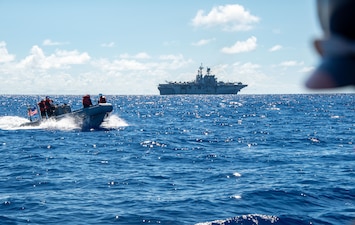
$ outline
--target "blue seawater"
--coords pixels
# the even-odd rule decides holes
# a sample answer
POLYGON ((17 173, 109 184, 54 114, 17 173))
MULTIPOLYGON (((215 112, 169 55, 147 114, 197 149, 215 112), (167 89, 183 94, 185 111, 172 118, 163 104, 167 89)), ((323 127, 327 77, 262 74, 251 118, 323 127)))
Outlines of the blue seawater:
MULTIPOLYGON (((0 224, 192 224, 201 225, 248 224, 355 224, 355 120, 355 94, 315 94, 310 95, 231 95, 209 96, 106 96, 115 109, 101 129, 83 132, 71 120, 45 123, 38 127, 19 127, 28 120, 26 114, 28 104, 36 104, 39 96, 0 96, 0 224)), ((81 107, 81 96, 51 96, 55 103, 68 103, 75 109, 81 107)))

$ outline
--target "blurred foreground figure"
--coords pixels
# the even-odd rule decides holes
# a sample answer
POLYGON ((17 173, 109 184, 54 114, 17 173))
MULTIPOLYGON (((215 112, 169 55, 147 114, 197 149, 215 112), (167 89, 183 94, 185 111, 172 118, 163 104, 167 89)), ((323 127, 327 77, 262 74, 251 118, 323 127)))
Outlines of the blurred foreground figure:
POLYGON ((316 69, 307 81, 306 86, 313 89, 329 88, 333 88, 351 85, 355 85, 355 0, 317 0, 318 14, 320 24, 324 33, 324 38, 314 41, 314 46, 316 50, 322 58, 320 65, 316 69))

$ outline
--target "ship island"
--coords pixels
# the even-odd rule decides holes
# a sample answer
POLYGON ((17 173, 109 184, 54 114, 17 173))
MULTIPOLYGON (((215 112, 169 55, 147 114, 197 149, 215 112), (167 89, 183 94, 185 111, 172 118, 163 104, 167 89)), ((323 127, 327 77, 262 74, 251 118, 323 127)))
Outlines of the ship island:
POLYGON ((169 82, 162 84, 158 84, 158 90, 160 91, 160 95, 181 95, 185 94, 190 95, 188 94, 203 95, 213 95, 232 94, 236 94, 242 89, 249 85, 238 82, 227 82, 219 81, 218 83, 216 76, 211 74, 211 69, 207 67, 205 76, 203 73, 203 68, 202 63, 198 70, 195 81, 183 82, 169 82))

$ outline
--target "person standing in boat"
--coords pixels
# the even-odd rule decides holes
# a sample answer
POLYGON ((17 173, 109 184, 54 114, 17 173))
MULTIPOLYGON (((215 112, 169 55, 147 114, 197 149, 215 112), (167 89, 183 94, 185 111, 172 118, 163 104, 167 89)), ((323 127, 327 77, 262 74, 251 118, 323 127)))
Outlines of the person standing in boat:
POLYGON ((106 97, 101 94, 99 94, 99 98, 98 103, 106 103, 106 97))
POLYGON ((83 107, 86 108, 92 106, 92 102, 89 94, 85 95, 84 94, 82 101, 83 107))
POLYGON ((38 105, 40 109, 40 113, 42 118, 46 118, 47 114, 46 116, 45 103, 45 99, 42 99, 38 104, 38 105))
POLYGON ((45 103, 45 110, 46 112, 48 117, 49 117, 53 116, 55 107, 54 108, 53 101, 48 97, 50 96, 46 96, 45 103))

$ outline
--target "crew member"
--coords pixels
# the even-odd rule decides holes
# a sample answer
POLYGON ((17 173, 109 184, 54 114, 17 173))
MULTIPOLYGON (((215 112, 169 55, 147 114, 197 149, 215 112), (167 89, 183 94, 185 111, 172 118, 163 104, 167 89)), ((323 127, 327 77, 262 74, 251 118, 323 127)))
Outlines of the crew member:
POLYGON ((46 118, 45 102, 45 101, 43 98, 38 104, 38 105, 40 109, 40 113, 42 118, 46 118))
POLYGON ((45 111, 47 112, 47 116, 50 117, 54 114, 55 105, 54 107, 53 102, 49 97, 50 96, 46 96, 45 105, 45 111))
POLYGON ((98 103, 106 103, 106 97, 101 94, 99 94, 99 99, 98 103))
POLYGON ((86 108, 92 106, 92 102, 89 94, 88 94, 84 96, 83 95, 82 103, 84 108, 86 108))

